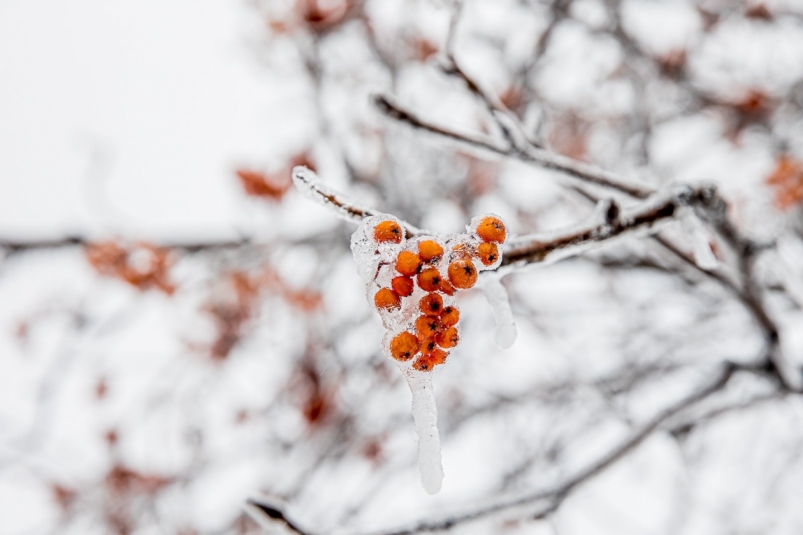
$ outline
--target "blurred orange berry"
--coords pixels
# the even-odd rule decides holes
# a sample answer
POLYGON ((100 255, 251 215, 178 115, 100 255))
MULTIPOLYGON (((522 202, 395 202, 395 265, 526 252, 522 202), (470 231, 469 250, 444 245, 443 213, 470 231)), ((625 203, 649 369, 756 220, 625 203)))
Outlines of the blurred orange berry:
POLYGON ((460 259, 451 263, 448 268, 448 274, 450 282, 455 288, 462 289, 467 289, 473 287, 477 280, 478 275, 475 267, 471 261, 467 259, 460 259))
POLYGON ((418 284, 422 289, 428 292, 433 292, 438 290, 442 280, 442 278, 438 270, 434 268, 429 268, 419 273, 417 278, 418 284))
POLYGON ((399 296, 404 297, 411 295, 414 289, 414 284, 413 280, 409 277, 404 276, 400 276, 392 279, 391 284, 392 288, 399 296))
POLYGON ((397 360, 404 361, 408 360, 414 356, 418 351, 420 346, 419 339, 412 333, 404 331, 393 338, 390 343, 390 349, 392 357, 397 360))
POLYGON ((435 334, 435 341, 440 347, 445 348, 451 348, 456 346, 459 342, 459 335, 458 331, 455 327, 451 327, 447 329, 439 332, 435 334))
POLYGON ((376 225, 374 232, 374 238, 377 242, 384 243, 401 243, 404 234, 402 229, 399 224, 391 220, 385 220, 376 225))
POLYGON ((382 288, 374 295, 374 302, 377 309, 391 310, 400 308, 400 297, 396 292, 387 288, 382 288))
POLYGON ((419 243, 419 255, 422 260, 427 263, 437 263, 441 258, 444 251, 442 246, 433 240, 426 240, 419 243))
POLYGON ((497 261, 499 257, 498 248, 495 243, 483 243, 478 246, 477 250, 478 256, 480 260, 485 266, 489 266, 493 264, 497 261))
POLYGON ((419 304, 419 308, 426 316, 439 316, 443 308, 443 301, 440 295, 436 293, 429 293, 420 300, 419 304))
POLYGON ((506 231, 504 223, 498 218, 490 216, 481 219, 476 229, 476 234, 485 242, 503 243, 506 238, 506 231))
POLYGON ((459 311, 456 307, 452 306, 448 306, 443 308, 440 320, 444 327, 451 327, 457 324, 460 316, 459 311))
POLYGON ((438 317, 423 315, 416 319, 415 324, 416 331, 422 339, 433 336, 442 329, 442 324, 438 317))
POLYGON ((449 354, 449 352, 436 348, 427 354, 427 357, 432 361, 434 365, 439 365, 445 363, 446 360, 449 354))
POLYGON ((418 254, 410 251, 401 251, 397 257, 395 268, 401 275, 412 276, 419 272, 421 265, 421 259, 418 254))

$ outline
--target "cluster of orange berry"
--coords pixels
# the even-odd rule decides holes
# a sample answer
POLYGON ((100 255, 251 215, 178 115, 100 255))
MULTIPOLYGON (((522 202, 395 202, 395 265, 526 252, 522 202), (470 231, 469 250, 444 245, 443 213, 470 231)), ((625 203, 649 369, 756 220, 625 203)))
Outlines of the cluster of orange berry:
POLYGON ((364 264, 362 272, 368 284, 369 296, 389 332, 384 343, 386 352, 399 362, 412 362, 412 367, 419 371, 428 371, 445 362, 450 350, 458 344, 460 337, 458 326, 460 315, 454 297, 457 291, 473 287, 477 281, 479 271, 496 268, 501 261, 500 247, 507 237, 504 222, 497 216, 485 215, 473 219, 467 233, 443 237, 427 236, 405 239, 405 232, 399 221, 389 216, 375 216, 367 220, 352 240, 352 247, 359 264, 361 259, 364 264))

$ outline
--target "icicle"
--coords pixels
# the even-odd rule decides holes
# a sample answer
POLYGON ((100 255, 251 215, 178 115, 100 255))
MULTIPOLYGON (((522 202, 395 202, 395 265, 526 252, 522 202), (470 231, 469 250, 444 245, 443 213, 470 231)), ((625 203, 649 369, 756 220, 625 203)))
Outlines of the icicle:
POLYGON ((718 261, 712 250, 707 230, 702 223, 690 209, 685 209, 680 219, 682 229, 692 243, 694 259, 697 265, 702 269, 709 270, 715 269, 718 265, 718 261))
POLYGON ((439 432, 437 426, 437 411, 432 382, 432 374, 428 372, 418 372, 406 366, 400 365, 412 394, 412 409, 416 432, 419 438, 419 463, 421 482, 425 490, 430 494, 435 494, 440 491, 444 475, 442 465, 439 432))
POLYGON ((507 292, 501 281, 501 278, 492 272, 483 276, 482 287, 487 300, 491 307, 494 315, 496 327, 495 336, 495 340, 496 344, 503 348, 508 348, 512 346, 517 336, 517 332, 507 292))

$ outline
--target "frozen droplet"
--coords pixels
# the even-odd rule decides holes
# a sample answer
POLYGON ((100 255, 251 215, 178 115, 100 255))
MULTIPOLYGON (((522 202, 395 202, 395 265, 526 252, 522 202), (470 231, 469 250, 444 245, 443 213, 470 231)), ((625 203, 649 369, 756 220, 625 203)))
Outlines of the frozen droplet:
POLYGON ((437 426, 437 411, 432 382, 432 374, 428 372, 419 372, 406 366, 400 365, 412 394, 412 411, 416 430, 419 440, 419 467, 422 486, 430 494, 435 494, 440 491, 444 475, 441 460, 441 450, 439 432, 437 426))

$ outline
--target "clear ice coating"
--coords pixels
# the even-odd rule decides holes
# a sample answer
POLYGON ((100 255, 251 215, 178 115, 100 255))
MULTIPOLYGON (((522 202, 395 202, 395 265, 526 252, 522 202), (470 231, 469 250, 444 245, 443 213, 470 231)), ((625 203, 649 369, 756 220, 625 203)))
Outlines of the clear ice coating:
POLYGON ((701 268, 707 270, 715 269, 718 265, 718 261, 713 252, 710 244, 708 232, 705 226, 690 209, 685 209, 680 219, 682 229, 691 242, 695 263, 701 268))
POLYGON ((496 274, 487 274, 483 279, 482 288, 488 302, 492 309, 496 324, 495 339, 496 344, 505 349, 510 348, 513 344, 517 336, 517 331, 509 301, 508 293, 501 281, 501 277, 496 274))
MULTIPOLYGON (((436 407, 431 372, 434 367, 444 363, 450 351, 459 341, 459 313, 454 295, 461 288, 469 288, 475 284, 478 272, 498 267, 502 261, 499 249, 505 237, 505 229, 501 219, 490 214, 472 219, 466 233, 437 236, 410 235, 411 226, 388 214, 375 213, 363 219, 351 239, 351 247, 359 274, 366 286, 366 297, 377 311, 387 331, 382 343, 383 352, 394 360, 408 383, 412 396, 412 413, 419 442, 419 465, 422 485, 429 494, 440 492, 444 475, 442 466, 436 407), (433 298, 439 305, 430 309, 433 298)), ((507 348, 513 343, 516 333, 506 293, 498 277, 490 277, 486 291, 497 320, 497 344, 507 348)))

